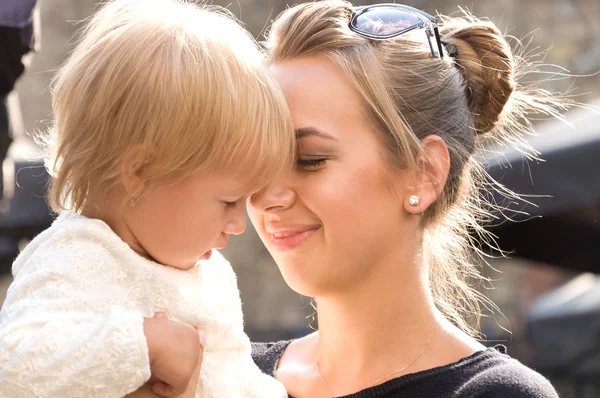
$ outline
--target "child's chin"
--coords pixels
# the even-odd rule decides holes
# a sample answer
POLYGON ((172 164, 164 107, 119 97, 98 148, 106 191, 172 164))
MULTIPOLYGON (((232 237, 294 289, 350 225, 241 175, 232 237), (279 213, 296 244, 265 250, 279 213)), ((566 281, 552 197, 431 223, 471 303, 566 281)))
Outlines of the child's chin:
MULTIPOLYGON (((188 262, 182 263, 184 262, 174 263, 169 263, 168 266, 181 270, 186 271, 191 269, 199 262, 197 261, 193 262, 188 262)), ((199 261, 200 261, 203 259, 201 258, 199 261)))

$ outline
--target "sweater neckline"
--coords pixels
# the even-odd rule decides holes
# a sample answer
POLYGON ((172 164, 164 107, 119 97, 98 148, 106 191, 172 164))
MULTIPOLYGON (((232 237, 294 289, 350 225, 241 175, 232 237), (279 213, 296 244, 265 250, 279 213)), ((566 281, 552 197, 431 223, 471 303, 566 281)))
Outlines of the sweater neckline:
MULTIPOLYGON (((477 351, 452 363, 413 373, 406 374, 390 380, 378 385, 347 395, 335 397, 336 398, 376 398, 392 392, 407 385, 415 382, 426 377, 443 374, 447 372, 456 370, 480 361, 506 354, 506 347, 502 345, 496 345, 496 346, 477 351)), ((281 358, 285 350, 294 340, 281 341, 281 343, 279 355, 273 369, 275 375, 281 358)), ((293 398, 290 394, 290 398, 293 398)))
POLYGON ((478 350, 470 355, 452 363, 413 373, 406 374, 390 380, 376 386, 371 387, 349 395, 341 396, 335 398, 365 398, 378 397, 383 394, 391 392, 427 377, 438 376, 448 372, 457 370, 468 366, 474 363, 488 359, 501 354, 504 346, 499 346, 487 348, 482 350, 478 350))

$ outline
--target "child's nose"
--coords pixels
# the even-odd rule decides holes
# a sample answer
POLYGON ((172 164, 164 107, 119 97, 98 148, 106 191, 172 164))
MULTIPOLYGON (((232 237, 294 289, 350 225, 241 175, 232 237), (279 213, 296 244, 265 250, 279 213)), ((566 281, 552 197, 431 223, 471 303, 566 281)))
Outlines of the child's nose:
POLYGON ((244 210, 244 205, 239 206, 240 210, 236 211, 235 215, 232 220, 229 221, 225 226, 223 232, 227 234, 236 235, 240 235, 245 231, 246 227, 246 220, 244 210))

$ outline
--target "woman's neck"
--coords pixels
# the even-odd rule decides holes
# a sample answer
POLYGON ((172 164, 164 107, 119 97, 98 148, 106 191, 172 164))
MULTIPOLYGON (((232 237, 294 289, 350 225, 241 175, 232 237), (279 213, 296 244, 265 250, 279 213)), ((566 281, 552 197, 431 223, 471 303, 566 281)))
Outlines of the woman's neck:
MULTIPOLYGON (((417 261, 406 262, 390 262, 389 266, 378 264, 372 266, 377 266, 381 271, 343 295, 334 295, 317 298, 317 303, 319 326, 318 341, 315 348, 321 375, 326 379, 332 381, 332 385, 344 386, 347 391, 337 391, 331 388, 336 395, 350 393, 360 388, 365 388, 378 379, 410 363, 423 354, 422 350, 431 340, 436 330, 440 329, 441 318, 436 309, 427 283, 427 270, 417 261)), ((412 366, 407 372, 413 371, 412 366)))

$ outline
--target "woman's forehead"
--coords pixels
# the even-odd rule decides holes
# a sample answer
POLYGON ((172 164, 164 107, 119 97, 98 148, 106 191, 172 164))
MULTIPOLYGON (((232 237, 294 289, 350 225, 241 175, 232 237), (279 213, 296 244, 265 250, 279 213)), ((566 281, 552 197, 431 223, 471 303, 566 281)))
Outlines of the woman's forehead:
POLYGON ((272 65, 270 69, 284 90, 290 107, 295 128, 315 127, 327 130, 336 130, 345 125, 355 125, 364 119, 364 111, 360 96, 346 75, 326 56, 318 56, 307 58, 289 60, 272 65))

